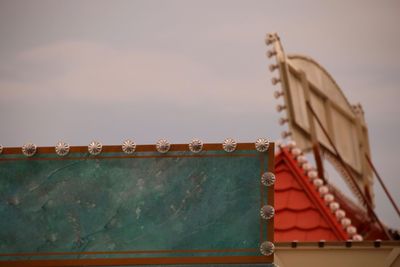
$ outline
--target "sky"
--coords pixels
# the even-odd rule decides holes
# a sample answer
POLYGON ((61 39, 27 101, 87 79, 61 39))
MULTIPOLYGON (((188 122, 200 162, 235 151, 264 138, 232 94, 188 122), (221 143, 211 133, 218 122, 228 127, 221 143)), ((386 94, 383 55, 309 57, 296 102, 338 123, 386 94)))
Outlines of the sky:
MULTIPOLYGON (((273 91, 279 88, 269 82, 273 76, 267 68, 272 61, 266 58, 265 35, 270 32, 278 32, 286 53, 296 53, 310 56, 326 68, 343 90, 350 102, 362 104, 369 129, 372 159, 396 201, 400 205, 400 181, 398 177, 399 126, 400 72, 400 1, 235 1, 231 0, 173 1, 73 1, 28 1, 0 0, 0 143, 4 146, 20 146, 29 141, 41 146, 51 146, 61 139, 72 145, 87 145, 93 138, 105 144, 121 144, 127 137, 139 144, 151 144, 163 137, 173 143, 187 143, 195 137, 207 142, 221 142, 229 136, 240 142, 252 142, 261 136, 275 140, 280 139, 280 133, 287 128, 278 125, 279 115, 274 108, 281 102, 273 98, 273 91)), ((376 181, 375 184, 377 212, 384 223, 391 227, 400 228, 400 220, 376 181)))

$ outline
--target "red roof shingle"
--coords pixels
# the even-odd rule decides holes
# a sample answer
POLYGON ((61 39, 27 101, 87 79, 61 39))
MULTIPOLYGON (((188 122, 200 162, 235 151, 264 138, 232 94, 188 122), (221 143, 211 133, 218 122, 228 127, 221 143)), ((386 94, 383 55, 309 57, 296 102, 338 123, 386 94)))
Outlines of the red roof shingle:
POLYGON ((307 176, 294 158, 287 150, 283 149, 276 158, 275 169, 276 176, 275 193, 275 241, 291 241, 295 240, 304 241, 335 240, 347 240, 349 237, 345 230, 337 220, 323 200, 314 186, 309 180, 307 176))
MULTIPOLYGON (((318 191, 318 190, 294 156, 287 148, 282 147, 275 160, 275 168, 276 180, 274 192, 275 192, 275 215, 274 219, 275 235, 275 241, 288 242, 295 240, 301 241, 340 240, 350 240, 352 236, 347 233, 346 229, 336 217, 335 213, 331 210, 318 191)), ((345 212, 347 220, 350 219, 351 223, 348 227, 352 227, 356 229, 358 238, 369 240, 373 240, 378 239, 387 240, 388 236, 370 217, 363 207, 353 202, 348 198, 339 190, 332 185, 326 184, 328 190, 334 197, 334 202, 345 212)))

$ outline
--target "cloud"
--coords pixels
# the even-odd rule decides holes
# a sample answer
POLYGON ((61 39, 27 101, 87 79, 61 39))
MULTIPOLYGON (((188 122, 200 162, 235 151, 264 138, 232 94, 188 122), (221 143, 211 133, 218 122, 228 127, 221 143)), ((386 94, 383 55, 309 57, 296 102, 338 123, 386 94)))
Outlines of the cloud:
POLYGON ((20 142, 33 141, 39 145, 51 145, 61 138, 75 145, 85 145, 93 136, 107 144, 115 144, 130 136, 140 143, 151 143, 163 136, 172 142, 187 142, 189 138, 196 137, 208 142, 219 142, 229 136, 243 142, 251 141, 262 136, 273 138, 278 135, 279 127, 270 127, 264 122, 276 120, 275 101, 270 90, 268 76, 261 70, 262 74, 249 72, 242 76, 222 77, 208 66, 189 57, 164 51, 148 49, 114 47, 95 42, 63 41, 48 44, 26 50, 17 55, 14 64, 8 65, 8 75, 4 75, 0 81, 0 89, 2 93, 0 109, 0 119, 10 127, 0 129, 0 134, 5 145, 20 145, 20 142))
POLYGON ((66 41, 44 45, 21 52, 17 57, 18 67, 21 72, 20 79, 2 81, 0 85, 4 96, 18 100, 21 96, 42 97, 75 101, 90 103, 100 103, 111 102, 127 104, 146 105, 153 103, 159 105, 190 107, 202 107, 206 105, 234 113, 238 103, 248 111, 253 110, 257 111, 259 107, 272 104, 273 100, 256 96, 265 92, 265 80, 254 79, 254 77, 244 77, 228 80, 220 78, 208 70, 206 66, 179 55, 163 53, 159 51, 128 49, 118 49, 108 46, 92 42, 83 42, 66 41), (33 68, 34 74, 30 73, 33 68))

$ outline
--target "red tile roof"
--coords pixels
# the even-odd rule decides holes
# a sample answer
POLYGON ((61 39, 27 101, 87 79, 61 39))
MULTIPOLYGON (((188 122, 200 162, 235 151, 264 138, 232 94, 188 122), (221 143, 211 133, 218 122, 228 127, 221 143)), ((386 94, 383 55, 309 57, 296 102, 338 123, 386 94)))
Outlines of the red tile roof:
POLYGON ((363 240, 388 239, 385 233, 376 222, 373 222, 364 208, 353 202, 332 185, 326 184, 326 189, 334 200, 325 201, 323 195, 328 193, 319 194, 320 184, 314 185, 316 178, 310 175, 299 162, 299 150, 294 153, 295 147, 290 149, 281 147, 280 152, 276 155, 275 164, 276 183, 275 184, 275 241, 281 242, 294 240, 303 241, 338 240, 347 240, 352 238, 355 240, 363 240), (346 224, 342 224, 343 220, 338 220, 335 214, 335 209, 340 209, 346 219, 346 224), (332 209, 329 205, 335 202, 336 208, 332 209))
POLYGON ((276 157, 275 162, 276 183, 275 186, 275 241, 291 241, 295 240, 302 241, 337 240, 346 240, 351 238, 320 195, 317 188, 313 184, 298 163, 287 149, 283 149, 276 157))

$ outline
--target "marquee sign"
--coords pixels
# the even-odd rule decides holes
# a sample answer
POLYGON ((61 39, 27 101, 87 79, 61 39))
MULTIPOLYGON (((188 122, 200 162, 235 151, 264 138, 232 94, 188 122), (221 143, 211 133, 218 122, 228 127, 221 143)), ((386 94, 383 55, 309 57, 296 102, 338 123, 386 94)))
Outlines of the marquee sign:
POLYGON ((125 147, 117 146, 103 146, 99 143, 93 143, 88 147, 70 147, 64 143, 55 148, 27 145, 22 148, 4 148, 0 157, 0 266, 18 266, 26 264, 33 266, 123 265, 142 264, 273 263, 273 185, 274 181, 273 168, 274 144, 270 144, 261 153, 254 143, 237 143, 212 144, 170 145, 164 140, 156 145, 136 145, 132 142, 124 143, 125 147))
POLYGON ((319 64, 309 57, 295 54, 286 55, 280 41, 279 37, 276 33, 267 35, 266 43, 274 48, 268 51, 268 57, 276 57, 276 64, 270 65, 270 71, 279 71, 279 78, 274 77, 271 82, 275 85, 280 84, 282 90, 274 92, 276 98, 283 97, 284 105, 277 105, 278 112, 286 111, 286 116, 280 119, 281 125, 288 123, 289 130, 282 133, 282 138, 291 137, 303 151, 312 151, 316 143, 320 146, 324 155, 333 162, 335 166, 338 165, 338 156, 335 149, 336 148, 348 170, 355 179, 355 185, 347 175, 343 175, 352 190, 363 204, 364 201, 360 193, 367 195, 368 200, 373 203, 372 172, 367 163, 365 155, 370 156, 368 131, 361 106, 350 104, 341 89, 329 73, 319 64), (322 129, 317 120, 312 114, 313 109, 324 129, 322 129), (334 148, 329 140, 328 135, 334 145, 334 148), (355 187, 359 187, 360 191, 355 187))

